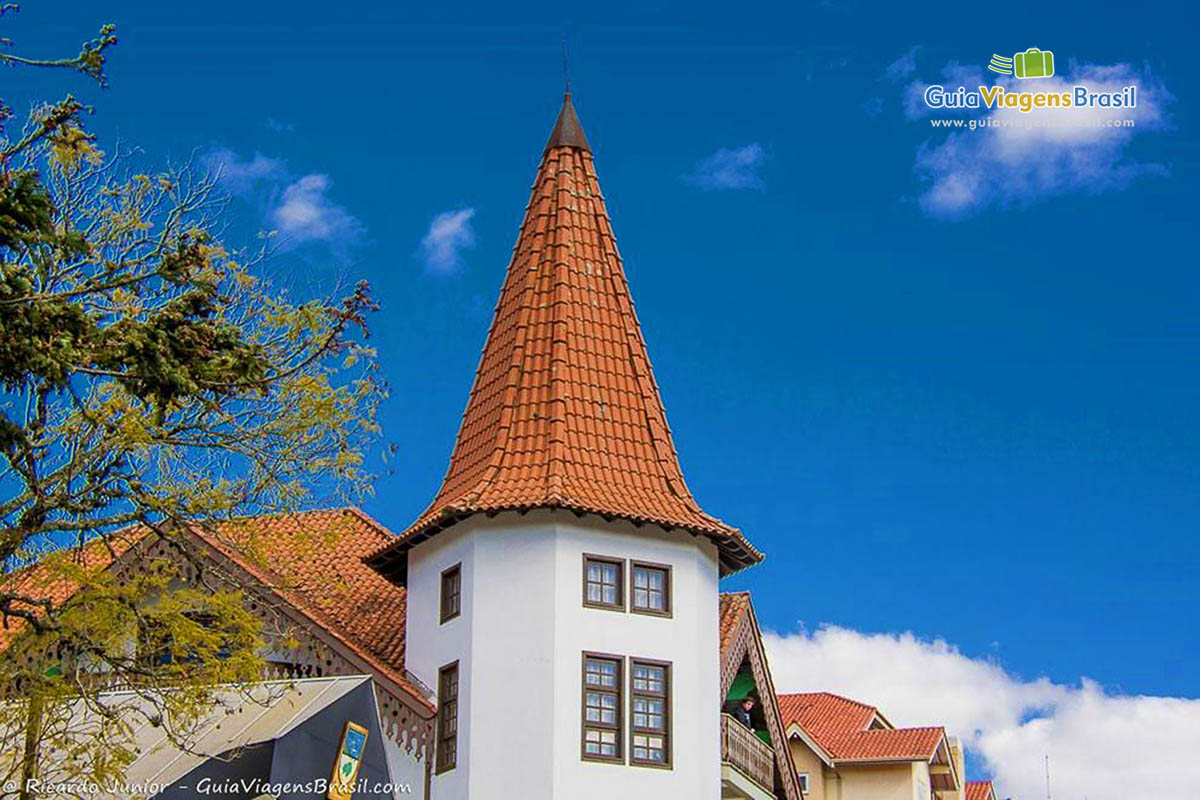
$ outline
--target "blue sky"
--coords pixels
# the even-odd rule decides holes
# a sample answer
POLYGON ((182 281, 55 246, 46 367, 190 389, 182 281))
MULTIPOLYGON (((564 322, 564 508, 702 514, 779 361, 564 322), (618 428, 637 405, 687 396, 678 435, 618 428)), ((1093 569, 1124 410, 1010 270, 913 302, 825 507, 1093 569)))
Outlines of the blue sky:
POLYGON ((569 38, 576 105, 590 139, 687 477, 706 509, 743 528, 769 559, 727 584, 754 590, 761 621, 782 633, 829 623, 854 630, 942 637, 971 659, 994 659, 1013 675, 1073 684, 1086 675, 1116 693, 1196 697, 1200 630, 1188 620, 1200 571, 1200 283, 1195 260, 1198 160, 1195 107, 1197 12, 1190 4, 1060 4, 971 10, 960 4, 829 3, 456 4, 211 2, 198 9, 169 3, 32 3, 3 26, 26 54, 59 54, 114 20, 120 36, 103 96, 80 81, 37 78, 30 91, 71 90, 98 105, 92 128, 166 158, 197 152, 224 162, 238 179, 234 236, 273 226, 294 233, 280 271, 319 284, 336 275, 368 278, 383 302, 374 338, 394 390, 383 423, 400 456, 367 509, 396 530, 420 512, 440 481, 538 158, 561 98, 560 39, 569 38), (1147 97, 1132 132, 1026 146, 986 135, 937 132, 910 102, 913 85, 980 73, 992 53, 1009 54, 1034 46, 1054 50, 1060 74, 1138 82, 1147 97))

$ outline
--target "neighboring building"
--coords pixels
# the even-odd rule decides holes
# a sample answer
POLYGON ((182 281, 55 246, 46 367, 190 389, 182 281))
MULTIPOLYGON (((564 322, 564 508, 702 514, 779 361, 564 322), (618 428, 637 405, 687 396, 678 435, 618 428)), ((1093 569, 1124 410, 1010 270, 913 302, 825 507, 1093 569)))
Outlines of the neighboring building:
POLYGON ((965 800, 997 800, 997 796, 992 781, 968 781, 965 785, 965 800))
MULTIPOLYGON (((250 608, 261 618, 268 640, 269 679, 289 678, 300 682, 333 676, 371 679, 369 694, 376 706, 377 744, 382 748, 390 782, 412 788, 404 797, 425 797, 427 755, 432 753, 433 694, 407 673, 404 664, 405 591, 366 566, 362 558, 396 537, 361 511, 348 508, 257 518, 243 525, 181 531, 204 566, 207 585, 219 587, 231 585, 246 587, 250 608)), ((95 542, 79 550, 78 560, 85 568, 114 570, 119 576, 154 558, 179 558, 177 549, 145 531, 130 529, 111 537, 115 561, 104 543, 95 542)), ((8 576, 8 588, 30 597, 48 597, 61 604, 79 589, 35 565, 8 576)), ((167 762, 184 763, 162 746, 150 761, 140 760, 135 776, 144 777, 163 771, 156 782, 171 784, 163 776, 173 774, 167 762)), ((24 620, 9 618, 0 638, 0 652, 25 628, 24 620)), ((200 751, 219 761, 225 758, 225 740, 204 740, 200 751)), ((338 741, 326 739, 324 754, 315 761, 321 770, 331 770, 338 741)), ((256 770, 258 778, 272 774, 250 758, 238 767, 256 770)), ((289 731, 287 714, 275 717, 279 738, 289 731)), ((197 579, 196 564, 182 563, 185 581, 197 579)), ((262 727, 246 743, 267 741, 262 727)), ((289 706, 298 701, 290 695, 279 701, 289 706)), ((360 708, 365 689, 359 690, 355 708, 360 708)), ((327 689, 351 685, 334 682, 327 689)))
MULTIPOLYGON (((299 678, 372 679, 354 696, 375 698, 383 755, 366 766, 412 788, 405 796, 453 800, 661 798, 803 800, 749 595, 719 595, 718 580, 763 559, 741 532, 702 511, 685 484, 586 140, 568 95, 545 148, 443 485, 425 512, 397 537, 355 508, 256 519, 235 528, 182 530, 226 583, 245 584, 268 625, 273 673, 299 678), (722 711, 748 694, 760 699, 746 727, 722 711), (330 545, 298 549, 297 541, 331 534, 330 545)), ((112 560, 104 547, 84 547, 80 557, 97 569, 135 570, 141 558, 175 552, 152 535, 126 531, 112 560)), ((70 597, 77 587, 42 581, 36 566, 9 576, 29 596, 70 597)), ((335 751, 334 727, 308 726, 304 742, 335 751)), ((260 758, 229 767, 273 777, 280 774, 260 758)), ((176 774, 147 756, 137 774, 176 774)), ((281 727, 271 746, 278 754, 293 728, 281 727)), ((208 755, 217 758, 229 743, 219 736, 208 755)), ((187 772, 224 769, 202 761, 187 772)), ((266 743, 269 732, 254 728, 255 742, 266 743)), ((21 629, 16 620, 0 651, 21 629)))
POLYGON ((807 798, 814 800, 961 800, 963 789, 963 751, 957 739, 947 735, 943 727, 895 728, 876 707, 826 692, 779 695, 778 700, 795 765, 807 798))
POLYGON ((802 800, 801 785, 790 755, 785 725, 776 696, 759 627, 748 592, 721 594, 719 621, 721 695, 724 709, 736 713, 736 706, 749 697, 756 703, 748 713, 750 725, 739 722, 730 712, 721 715, 721 797, 733 800, 802 800))

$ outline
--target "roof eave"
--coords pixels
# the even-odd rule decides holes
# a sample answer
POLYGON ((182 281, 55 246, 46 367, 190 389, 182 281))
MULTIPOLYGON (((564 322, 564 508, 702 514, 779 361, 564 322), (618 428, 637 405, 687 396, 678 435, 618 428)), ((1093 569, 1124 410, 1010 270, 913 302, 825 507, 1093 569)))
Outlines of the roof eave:
POLYGON ((395 541, 366 556, 363 561, 385 576, 395 580, 404 580, 407 570, 407 552, 419 544, 469 518, 482 514, 492 517, 505 512, 528 513, 535 510, 557 510, 568 511, 581 517, 588 514, 598 516, 608 521, 626 521, 638 527, 652 525, 666 531, 680 530, 710 539, 717 548, 721 577, 726 577, 762 562, 766 557, 746 541, 736 529, 729 528, 729 534, 716 530, 613 512, 608 513, 566 504, 551 504, 547 503, 486 508, 459 509, 448 507, 411 527, 395 541))

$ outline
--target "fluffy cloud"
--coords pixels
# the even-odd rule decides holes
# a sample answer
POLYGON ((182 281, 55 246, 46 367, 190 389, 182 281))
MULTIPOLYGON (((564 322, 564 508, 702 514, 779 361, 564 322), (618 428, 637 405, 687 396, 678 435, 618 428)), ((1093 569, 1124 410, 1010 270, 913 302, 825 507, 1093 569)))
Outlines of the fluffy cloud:
POLYGON ((704 190, 725 189, 764 189, 764 184, 759 172, 763 164, 769 159, 769 155, 759 143, 753 143, 737 149, 721 149, 701 160, 685 178, 690 183, 704 190))
MULTIPOLYGON (((970 116, 989 123, 975 131, 956 129, 939 142, 927 142, 918 151, 915 170, 926 187, 919 201, 927 215, 954 220, 988 207, 1021 207, 1063 194, 1080 192, 1092 194, 1123 189, 1142 176, 1166 174, 1165 165, 1133 161, 1126 152, 1133 137, 1166 128, 1166 107, 1174 98, 1159 84, 1125 64, 1106 66, 1072 64, 1068 75, 1024 81, 1004 77, 995 82, 1008 92, 1041 91, 1055 93, 1070 92, 1075 85, 1085 85, 1092 91, 1118 91, 1129 84, 1138 87, 1136 108, 1044 108, 1025 113, 1009 108, 970 112, 970 116), (1132 126, 1108 126, 1132 119, 1132 126)), ((983 84, 980 68, 949 65, 944 72, 947 90, 962 85, 970 89, 983 84)), ((907 85, 903 99, 909 119, 931 115, 921 98, 927 84, 916 82, 907 85)), ((931 114, 940 118, 963 115, 937 111, 931 114)))
POLYGON ((1200 699, 1118 695, 1085 678, 1077 685, 1058 684, 1044 678, 1026 681, 1009 673, 995 661, 968 657, 944 640, 923 640, 911 634, 869 634, 827 625, 812 633, 764 634, 776 686, 780 692, 827 690, 877 705, 896 726, 943 724, 995 773, 999 796, 1030 800, 1045 795, 1043 756, 1050 755, 1054 796, 1066 800, 1120 800, 1133 794, 1158 800, 1192 800, 1200 783, 1200 762, 1192 756, 1200 746, 1200 699))
POLYGON ((205 155, 205 162, 216 177, 230 192, 262 207, 265 222, 280 235, 281 246, 287 248, 308 242, 322 242, 336 248, 344 247, 359 237, 364 229, 362 224, 346 209, 329 198, 330 180, 327 175, 316 173, 296 177, 289 172, 284 162, 258 153, 244 160, 227 148, 216 148, 205 155))
POLYGON ((288 174, 283 161, 265 156, 257 152, 247 159, 242 159, 234 152, 228 148, 218 147, 209 152, 204 159, 210 170, 231 192, 241 195, 249 192, 262 183, 282 180, 288 174))
POLYGON ((461 269, 461 250, 475 246, 475 235, 470 223, 475 214, 475 208, 465 208, 437 214, 431 222, 428 231, 421 241, 420 251, 428 271, 439 274, 451 274, 461 269))
POLYGON ((285 187, 280 198, 271 210, 269 215, 285 242, 298 243, 309 241, 319 241, 333 243, 343 243, 353 240, 361 233, 362 226, 348 211, 328 198, 327 194, 330 184, 328 177, 322 174, 309 174, 296 180, 285 187))

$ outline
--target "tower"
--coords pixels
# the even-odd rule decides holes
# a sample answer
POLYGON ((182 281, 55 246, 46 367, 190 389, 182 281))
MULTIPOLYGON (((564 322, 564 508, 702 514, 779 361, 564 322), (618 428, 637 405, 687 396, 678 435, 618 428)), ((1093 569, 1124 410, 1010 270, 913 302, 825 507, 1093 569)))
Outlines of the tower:
POLYGON ((377 569, 407 584, 406 668, 438 692, 439 714, 432 797, 480 800, 639 797, 718 798, 720 784, 718 641, 718 579, 763 558, 738 530, 705 513, 694 500, 683 477, 594 168, 592 153, 568 93, 545 148, 444 481, 432 504, 394 543, 371 559, 377 569))

